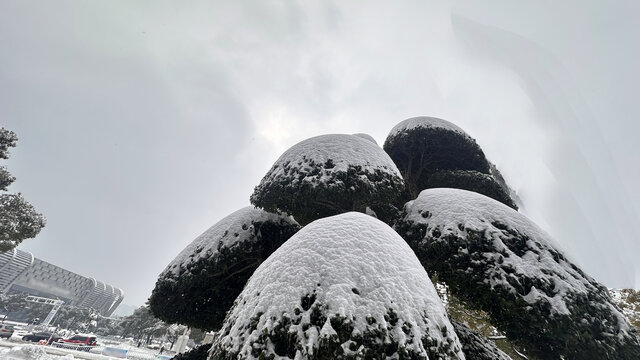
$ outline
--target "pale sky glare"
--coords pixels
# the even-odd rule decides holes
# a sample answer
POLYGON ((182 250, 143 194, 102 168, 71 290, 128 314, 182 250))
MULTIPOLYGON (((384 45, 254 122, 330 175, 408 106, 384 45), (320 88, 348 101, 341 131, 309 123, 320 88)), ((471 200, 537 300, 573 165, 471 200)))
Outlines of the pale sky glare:
POLYGON ((25 241, 19 248, 67 269, 108 282, 125 290, 125 304, 140 305, 146 301, 161 270, 194 238, 223 217, 246 204, 253 189, 280 154, 290 146, 308 137, 329 133, 369 133, 381 145, 390 129, 401 120, 418 115, 437 116, 453 122, 473 136, 525 203, 521 211, 550 233, 567 255, 598 280, 611 287, 640 287, 640 190, 637 185, 640 174, 639 111, 640 5, 634 1, 605 2, 497 1, 472 2, 422 1, 387 2, 325 1, 191 1, 45 1, 9 0, 0 2, 0 125, 17 132, 20 140, 8 161, 3 162, 18 179, 9 190, 21 193, 49 219, 46 227, 37 238, 25 241))

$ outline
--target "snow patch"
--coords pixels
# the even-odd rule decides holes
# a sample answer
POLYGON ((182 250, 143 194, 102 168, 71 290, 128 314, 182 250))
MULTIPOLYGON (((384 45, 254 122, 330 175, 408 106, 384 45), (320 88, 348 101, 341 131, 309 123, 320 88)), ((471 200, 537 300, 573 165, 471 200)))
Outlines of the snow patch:
POLYGON ((0 348, 0 359, 15 360, 73 360, 74 358, 72 354, 62 355, 56 355, 48 354, 45 350, 43 346, 29 345, 23 345, 21 346, 17 346, 10 348, 0 348))
POLYGON ((378 145, 376 141, 371 135, 364 133, 357 133, 352 135, 359 137, 360 137, 364 139, 368 140, 377 145, 378 145))
POLYGON ((407 119, 397 124, 390 132, 387 139, 389 139, 402 133, 418 128, 438 128, 456 132, 467 137, 470 137, 466 132, 456 125, 448 121, 439 118, 422 116, 420 117, 415 117, 407 119))
MULTIPOLYGON (((345 172, 351 167, 360 166, 365 172, 373 173, 377 170, 402 178, 401 174, 392 160, 377 144, 357 135, 335 134, 331 134, 313 137, 298 143, 290 148, 282 154, 261 182, 277 181, 278 178, 290 176, 285 172, 292 166, 309 167, 309 173, 313 170, 308 166, 309 162, 320 165, 324 165, 324 171, 319 182, 324 182, 332 178, 332 174, 339 172, 345 172)), ((311 175, 308 179, 301 180, 311 180, 311 175)))

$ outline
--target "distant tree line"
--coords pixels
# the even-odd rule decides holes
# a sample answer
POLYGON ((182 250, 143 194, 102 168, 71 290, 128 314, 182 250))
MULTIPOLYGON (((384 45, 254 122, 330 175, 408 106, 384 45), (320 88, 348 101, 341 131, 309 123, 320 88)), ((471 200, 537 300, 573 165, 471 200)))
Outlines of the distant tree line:
MULTIPOLYGON (((117 336, 123 338, 133 338, 134 342, 149 343, 154 339, 165 339, 173 344, 177 338, 185 332, 186 326, 175 324, 169 324, 153 316, 146 306, 139 307, 133 314, 125 317, 105 317, 100 315, 94 309, 67 305, 62 305, 51 322, 50 326, 77 332, 89 332, 105 336, 117 336)), ((7 295, 0 295, 0 319, 30 323, 37 319, 37 323, 44 319, 52 309, 51 305, 26 301, 27 293, 15 293, 7 295)), ((204 337, 204 333, 197 329, 191 329, 190 337, 196 341, 201 341, 204 337)))

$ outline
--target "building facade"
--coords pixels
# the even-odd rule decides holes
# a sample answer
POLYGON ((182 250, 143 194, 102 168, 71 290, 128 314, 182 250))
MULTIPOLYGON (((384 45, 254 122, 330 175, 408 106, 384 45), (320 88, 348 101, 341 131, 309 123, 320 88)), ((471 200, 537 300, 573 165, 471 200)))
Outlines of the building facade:
POLYGON ((65 301, 65 305, 69 305, 94 309, 104 316, 110 316, 122 301, 125 295, 122 290, 98 280, 80 275, 34 257, 31 253, 15 249, 0 254, 0 293, 8 294, 20 292, 42 297, 55 298, 65 301))

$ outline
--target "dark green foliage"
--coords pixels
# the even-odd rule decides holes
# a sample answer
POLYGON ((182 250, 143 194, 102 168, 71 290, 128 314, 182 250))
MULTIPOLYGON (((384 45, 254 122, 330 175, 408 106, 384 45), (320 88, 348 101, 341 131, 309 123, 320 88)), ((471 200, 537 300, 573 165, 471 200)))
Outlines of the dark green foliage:
MULTIPOLYGON (((46 222, 44 217, 19 194, 4 194, 0 195, 0 253, 11 250, 20 244, 23 240, 35 237, 45 225, 46 222)), ((9 159, 9 149, 15 146, 18 139, 14 132, 2 128, 0 131, 0 159, 9 159)), ((0 191, 6 191, 8 186, 15 181, 15 177, 12 176, 5 167, 0 167, 0 191)))
MULTIPOLYGON (((377 169, 372 172, 366 171, 360 166, 349 166, 347 171, 330 171, 333 167, 332 163, 319 164, 305 157, 299 164, 288 163, 283 165, 285 175, 271 181, 262 181, 255 189, 250 199, 252 204, 271 212, 284 212, 292 215, 300 224, 305 225, 316 219, 327 217, 350 211, 365 212, 366 207, 375 208, 383 208, 396 202, 404 188, 404 183, 400 177, 377 169), (331 176, 328 181, 319 181, 322 176, 331 176), (299 181, 306 177, 311 177, 313 181, 299 181)), ((278 171, 278 165, 274 165, 270 172, 278 171)))
POLYGON ((416 198, 420 191, 429 187, 429 178, 435 173, 441 170, 472 170, 487 174, 490 174, 490 165, 478 144, 471 138, 458 132, 437 127, 418 127, 393 135, 386 139, 383 148, 393 160, 403 176, 406 186, 406 201, 416 198))
MULTIPOLYGON (((396 228, 414 250, 426 269, 448 285, 452 293, 466 303, 489 314, 492 323, 511 340, 539 359, 559 359, 562 355, 567 359, 640 359, 640 346, 634 330, 626 334, 619 330, 625 326, 612 310, 611 300, 605 287, 590 279, 591 289, 585 294, 570 291, 565 297, 570 315, 552 313, 552 305, 546 301, 526 302, 522 299, 534 287, 552 298, 557 291, 554 284, 524 275, 501 262, 500 251, 495 248, 492 239, 486 237, 485 232, 463 227, 465 237, 435 229, 429 235, 426 225, 400 221, 396 228), (505 283, 496 278, 493 287, 490 282, 496 275, 495 269, 500 269, 508 274, 505 283), (516 294, 510 291, 510 287, 516 288, 516 294)), ((523 254, 530 251, 536 252, 536 248, 530 248, 531 241, 515 230, 499 224, 493 225, 502 229, 502 241, 516 254, 523 254)), ((551 251, 555 262, 567 262, 562 253, 551 251)), ((589 280, 577 267, 569 263, 578 274, 589 280)))
POLYGON ((211 347, 211 344, 205 344, 197 347, 187 352, 174 356, 171 360, 206 360, 208 356, 208 353, 211 347))
POLYGON ((506 194, 509 194, 509 196, 515 204, 522 203, 520 199, 515 191, 509 187, 501 173, 495 164, 490 163, 490 173, 493 178, 501 187, 506 194))
POLYGON ((169 323, 176 323, 207 330, 214 330, 220 327, 226 314, 254 271, 272 252, 299 230, 299 226, 291 223, 283 222, 277 223, 269 222, 256 222, 246 229, 251 232, 249 241, 240 242, 231 248, 222 247, 211 257, 202 259, 176 275, 170 273, 159 278, 149 300, 149 306, 154 315, 169 323))
POLYGON ((517 206, 501 185, 490 175, 471 170, 443 170, 434 173, 428 178, 426 184, 427 188, 453 188, 471 191, 485 195, 498 201, 516 210, 517 206))
POLYGON ((402 205, 386 204, 379 204, 370 207, 373 212, 375 213, 375 217, 379 220, 383 222, 391 227, 393 227, 397 221, 401 218, 402 214, 402 205))

